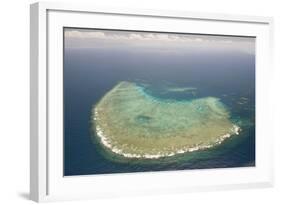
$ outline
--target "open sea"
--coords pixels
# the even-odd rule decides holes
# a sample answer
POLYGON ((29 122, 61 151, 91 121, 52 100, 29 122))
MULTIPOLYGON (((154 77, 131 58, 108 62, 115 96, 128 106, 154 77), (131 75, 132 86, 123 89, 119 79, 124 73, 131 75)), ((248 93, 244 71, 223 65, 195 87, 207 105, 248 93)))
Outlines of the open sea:
POLYGON ((244 52, 208 52, 194 49, 180 54, 175 54, 167 52, 157 53, 121 48, 119 49, 65 48, 64 53, 64 176, 118 173, 173 170, 236 167, 255 166, 255 56, 244 52), (231 120, 243 129, 239 135, 228 138, 221 144, 210 149, 177 155, 166 159, 151 160, 121 159, 104 151, 100 144, 95 141, 95 133, 91 132, 91 109, 100 99, 120 81, 127 81, 150 85, 145 88, 145 92, 158 98, 179 100, 211 96, 220 98, 229 110, 231 114, 231 120), (196 96, 192 95, 188 92, 163 92, 163 87, 192 87, 197 88, 196 96))

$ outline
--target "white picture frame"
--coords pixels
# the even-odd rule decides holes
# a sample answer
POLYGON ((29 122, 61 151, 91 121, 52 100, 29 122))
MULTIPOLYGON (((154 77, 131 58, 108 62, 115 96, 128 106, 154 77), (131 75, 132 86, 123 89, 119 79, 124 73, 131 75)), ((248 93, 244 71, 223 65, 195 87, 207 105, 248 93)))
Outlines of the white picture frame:
POLYGON ((232 189, 239 188, 268 187, 273 185, 273 136, 270 123, 273 115, 265 109, 269 106, 268 90, 270 90, 272 73, 273 19, 269 17, 247 16, 177 11, 169 11, 115 8, 99 8, 94 5, 63 3, 53 3, 39 2, 31 5, 30 16, 30 97, 30 116, 31 120, 30 135, 30 199, 38 202, 43 201, 64 200, 136 195, 140 194, 163 193, 232 189), (242 168, 194 170, 105 175, 64 177, 62 171, 63 163, 62 128, 61 123, 62 103, 62 35, 63 27, 97 28, 181 32, 212 34, 256 36, 257 40, 256 45, 256 167, 242 168), (146 182, 150 182, 149 187, 146 182))

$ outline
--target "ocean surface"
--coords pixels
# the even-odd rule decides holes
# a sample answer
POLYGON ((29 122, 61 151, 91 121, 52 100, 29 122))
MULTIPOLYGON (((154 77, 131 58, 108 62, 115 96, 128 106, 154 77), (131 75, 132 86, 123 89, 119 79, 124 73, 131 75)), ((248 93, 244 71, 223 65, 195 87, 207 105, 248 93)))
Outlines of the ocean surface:
POLYGON ((146 52, 141 50, 111 49, 77 48, 65 48, 64 53, 64 176, 119 173, 174 170, 214 168, 221 168, 255 166, 255 56, 244 52, 208 52, 201 50, 194 50, 176 54, 167 52, 158 53, 146 52), (226 140, 221 144, 210 149, 177 155, 173 157, 154 160, 148 160, 124 159, 104 151, 100 144, 95 140, 95 134, 91 130, 91 109, 100 99, 120 81, 127 81, 146 85, 145 92, 157 98, 183 100, 210 96, 219 98, 231 112, 231 120, 242 128, 241 133, 226 140), (163 92, 163 89, 169 87, 196 87, 196 95, 187 92, 163 92))

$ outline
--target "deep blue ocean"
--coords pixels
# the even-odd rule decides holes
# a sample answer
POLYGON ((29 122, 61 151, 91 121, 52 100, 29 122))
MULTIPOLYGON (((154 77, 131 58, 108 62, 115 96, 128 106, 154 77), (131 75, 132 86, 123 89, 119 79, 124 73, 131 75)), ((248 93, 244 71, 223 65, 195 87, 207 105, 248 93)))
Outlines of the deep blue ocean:
POLYGON ((208 52, 197 50, 178 54, 145 52, 140 50, 112 49, 75 49, 65 48, 64 53, 64 176, 137 172, 148 171, 193 169, 234 167, 255 166, 255 56, 250 54, 237 52, 208 52), (150 160, 113 160, 114 156, 103 152, 101 145, 93 140, 95 136, 91 131, 91 109, 102 97, 120 81, 128 81, 148 84, 146 92, 160 98, 186 99, 192 97, 187 93, 166 93, 160 92, 162 86, 186 87, 193 87, 197 88, 196 98, 211 96, 220 98, 229 110, 232 116, 231 120, 239 125, 242 129, 241 133, 226 140, 220 145, 207 150, 188 153, 166 159, 150 160))

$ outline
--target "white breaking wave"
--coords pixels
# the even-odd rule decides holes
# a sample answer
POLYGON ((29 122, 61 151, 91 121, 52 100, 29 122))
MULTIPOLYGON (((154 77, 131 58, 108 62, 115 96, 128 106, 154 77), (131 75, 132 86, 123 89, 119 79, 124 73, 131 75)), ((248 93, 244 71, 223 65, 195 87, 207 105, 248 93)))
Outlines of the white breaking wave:
MULTIPOLYGON (((128 158, 137 158, 152 159, 156 159, 164 157, 168 157, 173 156, 178 154, 182 154, 188 152, 193 152, 195 151, 207 149, 220 144, 226 139, 232 136, 231 135, 230 133, 226 133, 226 134, 219 137, 218 138, 213 144, 203 145, 198 145, 193 147, 189 147, 180 149, 173 152, 162 153, 154 154, 141 154, 127 153, 120 149, 112 145, 112 144, 109 139, 109 137, 105 135, 101 128, 97 125, 96 126, 96 132, 97 136, 102 144, 109 149, 114 153, 122 156, 128 158)), ((231 130, 230 131, 237 135, 239 135, 239 131, 241 131, 240 127, 234 124, 231 130)), ((95 109, 95 115, 94 119, 95 121, 98 115, 98 113, 95 109)))

